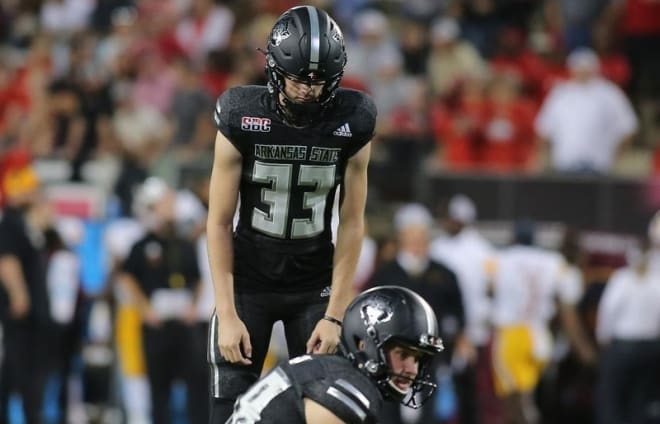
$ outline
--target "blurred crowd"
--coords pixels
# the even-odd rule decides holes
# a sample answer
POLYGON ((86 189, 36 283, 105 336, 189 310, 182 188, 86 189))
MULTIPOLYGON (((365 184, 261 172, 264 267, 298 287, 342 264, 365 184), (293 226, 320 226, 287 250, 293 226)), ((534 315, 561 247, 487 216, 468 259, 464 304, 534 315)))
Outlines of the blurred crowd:
MULTIPOLYGON (((353 0, 317 0, 313 3, 330 11, 345 32, 349 60, 343 82, 344 86, 366 90, 374 97, 379 111, 378 137, 381 159, 386 162, 405 153, 403 165, 412 168, 422 160, 432 169, 538 173, 543 171, 611 173, 621 152, 631 143, 653 153, 658 140, 659 59, 655 51, 660 35, 657 1, 644 0, 592 0, 580 2, 557 0, 422 0, 409 2, 353 0)), ((37 159, 63 159, 73 164, 66 177, 76 181, 92 179, 96 167, 84 165, 95 161, 115 161, 122 177, 138 179, 158 171, 177 184, 178 170, 191 162, 204 164, 214 133, 208 114, 216 97, 231 85, 265 83, 262 52, 270 27, 281 10, 297 3, 292 1, 134 0, 34 0, 17 2, 4 0, 0 5, 0 151, 24 147, 37 159)))
MULTIPOLYGON (((265 83, 263 52, 271 25, 282 11, 298 2, 283 0, 0 0, 0 241, 0 278, 3 282, 0 384, 0 424, 24 415, 26 422, 66 422, 149 422, 152 395, 172 391, 169 409, 184 422, 205 386, 205 325, 213 305, 203 230, 215 127, 210 116, 216 97, 230 86, 265 83), (147 265, 157 267, 173 258, 149 243, 150 234, 181 246, 176 252, 195 252, 165 278, 176 293, 162 293, 156 306, 148 300, 155 290, 141 262, 130 254, 138 244, 149 252, 147 265), (50 192, 44 189, 67 183, 83 184, 92 191, 50 192), (26 287, 9 284, 20 270, 26 287)), ((343 29, 349 58, 342 85, 370 92, 379 110, 372 162, 389 177, 373 179, 373 190, 384 199, 422 172, 525 174, 557 173, 609 175, 632 150, 641 149, 650 166, 635 165, 635 172, 645 179, 660 170, 660 154, 656 154, 660 123, 660 3, 656 0, 413 0, 407 1, 309 0, 330 12, 343 29)), ((355 284, 356 292, 375 284, 408 282, 435 306, 448 350, 436 372, 438 388, 433 402, 415 415, 388 414, 397 423, 659 423, 660 337, 658 257, 660 226, 652 220, 647 237, 610 242, 561 227, 550 241, 539 239, 539 226, 530 218, 492 232, 482 231, 473 200, 461 195, 431 205, 386 203, 370 219, 355 284)), ((275 339, 271 362, 284 355, 275 339)))

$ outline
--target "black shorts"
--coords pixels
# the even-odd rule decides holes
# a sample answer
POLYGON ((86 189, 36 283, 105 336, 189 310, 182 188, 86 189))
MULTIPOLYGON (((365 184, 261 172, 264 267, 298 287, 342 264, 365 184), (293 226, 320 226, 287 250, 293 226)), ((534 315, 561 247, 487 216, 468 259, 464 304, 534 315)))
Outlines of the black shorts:
POLYGON ((273 324, 281 319, 284 325, 289 357, 294 357, 305 353, 307 341, 319 320, 324 315, 329 297, 329 290, 316 290, 297 293, 235 293, 235 304, 239 316, 246 326, 249 333, 252 347, 252 364, 248 366, 229 363, 220 356, 218 345, 218 319, 216 313, 212 315, 209 328, 208 359, 211 371, 211 395, 216 398, 234 399, 258 379, 261 373, 271 336, 273 324))

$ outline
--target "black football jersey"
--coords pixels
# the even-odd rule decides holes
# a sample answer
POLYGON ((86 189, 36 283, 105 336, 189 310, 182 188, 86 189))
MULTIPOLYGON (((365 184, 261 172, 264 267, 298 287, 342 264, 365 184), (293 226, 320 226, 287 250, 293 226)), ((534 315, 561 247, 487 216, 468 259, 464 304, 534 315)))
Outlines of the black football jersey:
POLYGON ((272 97, 265 86, 246 86, 229 89, 218 98, 214 116, 218 129, 241 153, 243 160, 240 193, 239 219, 235 239, 235 279, 248 281, 237 285, 238 290, 246 289, 246 285, 305 288, 322 287, 329 284, 332 268, 331 217, 336 188, 341 186, 348 160, 371 140, 374 132, 376 112, 372 99, 362 92, 346 89, 337 90, 335 98, 319 123, 303 128, 288 126, 277 114, 272 97))
POLYGON ((256 383, 243 395, 236 402, 233 413, 226 424, 305 424, 304 409, 304 398, 309 398, 324 406, 347 424, 367 424, 376 422, 376 413, 382 408, 383 398, 376 386, 368 377, 360 372, 344 357, 333 355, 304 355, 277 366, 256 383))

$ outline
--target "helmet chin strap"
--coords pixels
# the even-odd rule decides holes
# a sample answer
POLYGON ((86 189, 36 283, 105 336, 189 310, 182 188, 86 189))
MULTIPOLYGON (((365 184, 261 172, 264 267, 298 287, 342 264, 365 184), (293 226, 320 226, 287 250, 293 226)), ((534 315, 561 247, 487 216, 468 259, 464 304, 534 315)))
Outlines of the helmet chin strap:
POLYGON ((387 398, 398 402, 402 402, 407 396, 411 394, 412 390, 412 386, 406 389, 402 389, 395 384, 393 380, 395 376, 406 378, 408 377, 403 376, 399 376, 390 372, 391 371, 386 371, 379 376, 374 376, 382 394, 387 398))
MULTIPOLYGON (((277 111, 287 124, 297 127, 302 127, 310 125, 320 119, 322 114, 334 97, 334 93, 330 93, 329 96, 320 95, 325 98, 321 101, 317 100, 303 103, 298 103, 294 99, 287 95, 284 89, 284 80, 286 76, 275 68, 267 66, 267 71, 270 77, 268 84, 268 89, 275 100, 277 111)), ((272 60, 269 55, 267 60, 272 60)))
POLYGON ((403 397, 412 391, 412 386, 408 388, 404 389, 399 388, 394 382, 392 377, 396 377, 403 378, 410 380, 412 383, 415 380, 408 377, 396 374, 390 373, 388 379, 387 378, 387 383, 391 389, 392 389, 398 393, 403 397))
POLYGON ((280 91, 283 97, 278 100, 280 100, 279 105, 284 118, 291 124, 295 126, 305 126, 310 124, 319 119, 324 109, 324 104, 314 101, 315 102, 298 103, 293 100, 282 91, 280 91))
POLYGON ((432 382, 425 380, 426 366, 420 363, 420 367, 416 376, 412 377, 394 372, 389 361, 385 359, 383 365, 384 369, 384 377, 380 379, 380 384, 389 392, 389 396, 406 406, 415 409, 419 408, 431 395, 434 392, 436 385, 432 382), (404 390, 395 384, 395 379, 405 379, 411 382, 411 385, 404 390), (418 399, 418 394, 422 394, 422 398, 418 399))

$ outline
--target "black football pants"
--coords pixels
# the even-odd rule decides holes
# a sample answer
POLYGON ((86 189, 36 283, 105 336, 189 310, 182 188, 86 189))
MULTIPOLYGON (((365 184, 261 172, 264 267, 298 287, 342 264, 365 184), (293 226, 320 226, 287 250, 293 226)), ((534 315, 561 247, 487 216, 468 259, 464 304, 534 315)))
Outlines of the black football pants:
POLYGON ((218 315, 213 314, 209 328, 208 359, 210 366, 211 424, 224 424, 231 414, 234 402, 238 396, 246 391, 260 376, 269 345, 273 324, 281 319, 284 325, 289 357, 295 357, 306 353, 306 343, 314 328, 325 313, 328 297, 321 297, 322 289, 300 293, 236 293, 235 304, 239 316, 246 326, 249 333, 252 347, 252 364, 248 366, 232 364, 224 360, 220 355, 218 347, 218 315))
POLYGON ((0 424, 9 423, 8 408, 11 393, 15 393, 21 395, 24 416, 26 424, 37 424, 42 422, 43 405, 42 405, 45 386, 47 350, 44 342, 46 333, 45 329, 39 326, 29 319, 7 320, 2 323, 3 329, 3 344, 4 356, 0 365, 0 424))
POLYGON ((208 408, 207 382, 204 370, 204 351, 201 347, 204 342, 195 326, 185 324, 179 321, 172 320, 163 322, 159 327, 143 326, 143 337, 146 367, 151 393, 153 424, 169 424, 171 420, 170 415, 170 397, 174 381, 180 379, 184 381, 187 389, 187 400, 186 409, 190 424, 203 424, 207 422, 208 408))

